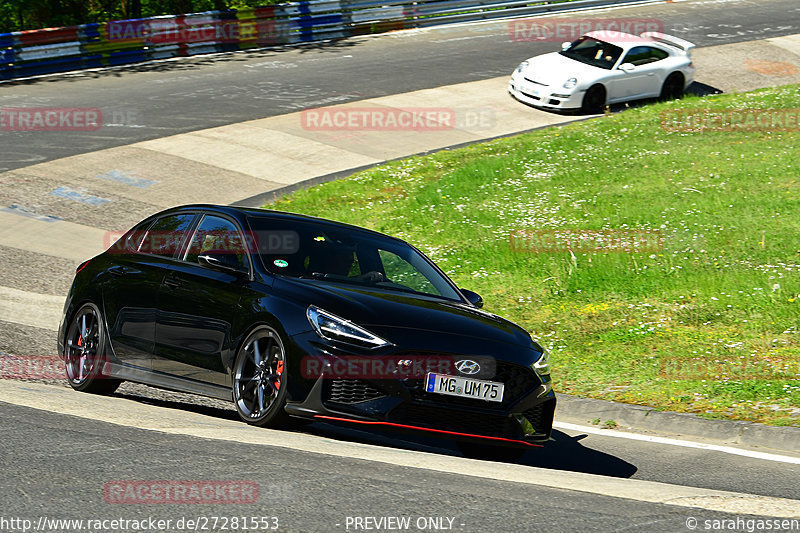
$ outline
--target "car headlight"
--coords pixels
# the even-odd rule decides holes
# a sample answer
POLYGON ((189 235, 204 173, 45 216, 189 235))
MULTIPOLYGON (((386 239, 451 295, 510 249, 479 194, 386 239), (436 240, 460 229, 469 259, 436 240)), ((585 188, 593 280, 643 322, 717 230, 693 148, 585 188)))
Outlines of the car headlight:
POLYGON ((550 371, 549 364, 549 353, 545 350, 544 350, 538 360, 531 365, 531 367, 538 376, 543 377, 549 375, 550 371))
POLYGON ((519 64, 515 71, 517 73, 521 73, 528 65, 528 61, 523 61, 523 62, 519 64))
POLYGON ((326 339, 339 341, 351 344, 373 348, 390 345, 391 343, 377 336, 363 328, 349 321, 312 305, 308 307, 306 315, 309 321, 318 335, 326 339))
POLYGON ((576 77, 571 77, 573 78, 569 78, 563 85, 563 88, 567 89, 571 89, 575 87, 578 83, 576 77))

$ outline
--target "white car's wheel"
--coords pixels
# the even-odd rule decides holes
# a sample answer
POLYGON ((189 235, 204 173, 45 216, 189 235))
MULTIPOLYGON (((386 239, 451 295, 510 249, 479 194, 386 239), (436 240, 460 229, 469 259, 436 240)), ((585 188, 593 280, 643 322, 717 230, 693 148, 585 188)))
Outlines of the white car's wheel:
POLYGON ((684 78, 682 74, 678 72, 674 72, 669 75, 663 84, 660 97, 665 101, 679 99, 683 97, 684 91, 684 78))
POLYGON ((601 85, 594 85, 587 90, 584 96, 581 109, 585 113, 589 113, 593 114, 602 112, 603 108, 606 103, 606 89, 601 85))

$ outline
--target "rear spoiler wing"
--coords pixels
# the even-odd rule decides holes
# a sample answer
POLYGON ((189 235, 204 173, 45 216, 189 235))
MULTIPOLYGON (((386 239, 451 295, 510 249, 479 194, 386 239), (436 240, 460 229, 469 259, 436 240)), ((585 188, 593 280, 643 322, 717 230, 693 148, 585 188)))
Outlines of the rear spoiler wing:
POLYGON ((645 32, 640 34, 640 37, 650 40, 661 42, 665 44, 682 50, 688 53, 697 46, 695 44, 680 38, 659 32, 645 32))

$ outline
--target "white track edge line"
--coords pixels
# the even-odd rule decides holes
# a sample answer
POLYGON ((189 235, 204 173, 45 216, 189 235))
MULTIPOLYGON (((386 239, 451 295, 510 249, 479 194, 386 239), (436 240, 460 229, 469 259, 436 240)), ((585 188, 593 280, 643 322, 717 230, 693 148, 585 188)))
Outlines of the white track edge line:
POLYGON ((610 430, 562 422, 555 422, 552 427, 602 436, 640 441, 714 451, 758 459, 800 465, 800 457, 787 456, 728 446, 690 441, 614 430, 610 430))

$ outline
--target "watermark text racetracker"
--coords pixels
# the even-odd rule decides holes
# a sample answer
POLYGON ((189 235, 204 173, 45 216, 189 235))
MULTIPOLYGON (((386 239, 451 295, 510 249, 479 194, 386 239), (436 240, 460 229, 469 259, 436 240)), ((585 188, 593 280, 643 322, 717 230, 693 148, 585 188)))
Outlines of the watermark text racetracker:
MULTIPOLYGON (((247 231, 243 233, 237 231, 216 229, 195 233, 195 240, 203 245, 203 249, 212 249, 217 253, 242 254, 246 249, 266 254, 295 254, 299 248, 300 238, 297 232, 290 230, 247 231)), ((108 231, 103 234, 103 247, 110 253, 126 254, 133 252, 153 254, 176 249, 182 244, 183 235, 176 231, 155 231, 139 232, 108 231), (121 238, 128 235, 126 239, 121 238)))
POLYGON ((443 355, 412 355, 408 354, 387 356, 372 355, 368 356, 350 355, 335 355, 321 354, 314 356, 306 356, 300 361, 301 375, 308 379, 316 379, 321 376, 327 379, 345 380, 350 379, 356 380, 369 379, 375 380, 386 379, 424 379, 431 373, 450 375, 457 375, 464 372, 463 364, 475 369, 474 374, 482 371, 484 375, 494 375, 497 362, 492 356, 473 356, 469 359, 458 360, 458 357, 443 355))
POLYGON ((104 483, 103 492, 105 502, 111 504, 252 504, 258 500, 259 490, 259 485, 253 481, 231 480, 118 480, 104 483))
MULTIPOLYGON (((17 379, 31 381, 43 380, 48 381, 65 379, 65 361, 58 355, 12 355, 0 352, 0 379, 17 379)), ((108 377, 107 373, 102 368, 97 377, 108 377)))
POLYGON ((547 42, 571 42, 590 32, 598 32, 594 35, 602 40, 642 42, 646 40, 638 35, 645 32, 655 32, 664 33, 664 24, 662 20, 650 18, 639 18, 569 19, 562 19, 536 19, 514 20, 509 23, 509 35, 511 40, 515 42, 530 42, 534 41, 547 42))
MULTIPOLYGON (((751 354, 721 355, 717 354, 713 358, 701 357, 690 357, 658 361, 658 373, 660 377, 669 380, 717 380, 721 379, 764 382, 794 380, 800 378, 800 362, 791 359, 778 356, 759 356, 751 354)), ((734 342, 722 346, 734 352, 743 348, 743 344, 734 342)))
POLYGON ((325 107, 305 110, 300 113, 301 128, 310 131, 409 131, 426 132, 447 131, 458 128, 481 129, 489 129, 496 124, 494 109, 488 108, 413 107, 401 108, 374 106, 375 107, 325 107))
POLYGON ((0 107, 0 131, 5 132, 93 132, 105 127, 143 127, 141 110, 131 108, 113 107, 104 110, 99 108, 86 107, 0 107))
POLYGON ((181 16, 182 22, 172 19, 146 19, 114 21, 109 22, 106 31, 106 35, 109 41, 142 41, 155 45, 210 42, 237 43, 241 41, 254 40, 269 42, 277 37, 275 20, 263 19, 256 23, 236 20, 216 20, 212 17, 195 16, 189 21, 181 16))
POLYGON ((0 112, 0 130, 9 132, 34 131, 95 131, 101 128, 103 119, 102 111, 98 108, 39 107, 1 107, 0 112))
POLYGON ((220 516, 200 515, 196 516, 164 519, 151 516, 136 518, 95 518, 77 519, 42 516, 35 518, 11 517, 0 516, 0 531, 6 532, 57 531, 62 532, 73 531, 83 533, 90 531, 97 532, 118 532, 122 531, 141 532, 145 531, 160 532, 199 531, 274 531, 280 528, 279 518, 275 516, 248 516, 244 515, 220 516))
POLYGON ((660 117, 660 125, 663 130, 673 132, 751 132, 756 131, 779 132, 800 131, 800 108, 765 109, 729 108, 703 108, 699 109, 675 109, 662 111, 660 117))
POLYGON ((650 253, 659 251, 663 248, 664 240, 663 234, 660 230, 640 229, 604 229, 592 230, 570 229, 519 229, 509 234, 509 245, 514 252, 539 253, 557 253, 561 252, 582 253, 650 253))

